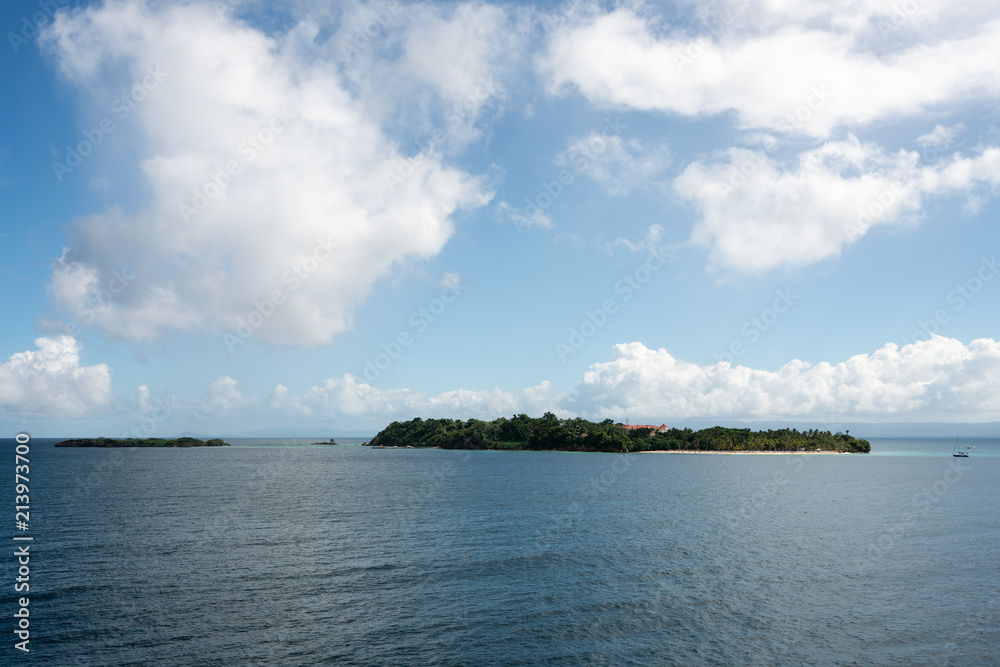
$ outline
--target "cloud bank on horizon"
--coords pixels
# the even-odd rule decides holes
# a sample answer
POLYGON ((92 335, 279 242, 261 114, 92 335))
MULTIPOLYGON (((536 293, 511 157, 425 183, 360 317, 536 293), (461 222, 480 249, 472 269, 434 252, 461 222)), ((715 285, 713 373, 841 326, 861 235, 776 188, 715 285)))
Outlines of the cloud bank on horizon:
MULTIPOLYGON (((705 290, 727 290, 780 276, 835 272, 844 255, 891 235, 920 236, 931 219, 981 215, 1000 186, 1000 134, 991 111, 1000 99, 1000 9, 990 3, 874 3, 682 2, 669 11, 649 5, 352 2, 335 9, 311 1, 288 3, 281 21, 264 21, 259 3, 108 1, 58 11, 37 37, 37 47, 61 85, 75 95, 85 139, 102 127, 105 100, 127 91, 129 152, 108 161, 142 185, 137 199, 87 211, 68 221, 62 253, 48 258, 47 295, 58 316, 83 322, 83 331, 57 336, 58 324, 0 365, 0 414, 58 420, 112 414, 127 422, 153 414, 169 395, 169 423, 190 424, 264 416, 275 422, 370 424, 417 415, 494 417, 518 412, 642 419, 887 418, 1000 419, 1000 351, 995 328, 963 340, 930 333, 907 345, 882 340, 852 356, 810 362, 786 357, 770 370, 737 363, 696 363, 622 331, 612 348, 594 345, 572 382, 527 377, 516 389, 379 388, 357 370, 320 368, 318 359, 357 332, 357 314, 399 282, 452 257, 448 248, 467 237, 477 265, 492 266, 491 248, 503 247, 515 265, 546 262, 543 246, 589 245, 615 259, 665 245, 711 279, 705 290), (230 355, 251 341, 265 350, 309 349, 318 356, 311 384, 292 391, 283 377, 255 377, 274 390, 243 395, 251 366, 230 365, 198 396, 149 391, 155 379, 115 392, 109 363, 84 364, 81 351, 100 356, 101 345, 156 346, 206 338, 225 340, 230 355), (623 115, 630 133, 546 126, 549 144, 537 140, 533 118, 558 113, 623 115), (640 198, 656 202, 632 227, 621 226, 616 206, 640 198), (566 208, 583 188, 599 221, 588 228, 566 208), (527 208, 515 184, 523 173, 543 174, 527 208), (513 221, 523 253, 495 240, 510 228, 495 221, 513 221)), ((71 177, 70 152, 55 151, 58 181, 71 177)), ((480 281, 514 281, 503 268, 480 281)), ((566 329, 538 318, 538 330, 566 329)), ((546 310, 523 297, 517 308, 546 310)))
MULTIPOLYGON (((267 395, 244 397, 236 379, 221 375, 199 398, 186 401, 175 395, 152 398, 146 385, 138 387, 136 417, 166 413, 164 419, 205 419, 236 425, 263 412, 286 423, 351 419, 367 425, 395 419, 465 416, 484 419, 519 413, 540 414, 549 410, 562 417, 625 420, 714 418, 760 420, 782 418, 831 419, 926 418, 978 421, 995 416, 1000 410, 1000 342, 981 338, 966 345, 957 340, 936 335, 902 347, 890 342, 872 354, 860 354, 843 361, 814 365, 795 359, 771 372, 723 362, 707 366, 681 361, 663 349, 651 350, 639 342, 615 345, 611 361, 593 363, 572 392, 558 395, 547 381, 517 392, 456 390, 430 396, 410 389, 379 389, 349 374, 327 379, 295 397, 280 383, 267 395)), ((4 387, 0 402, 34 417, 71 417, 108 412, 114 407, 107 365, 83 366, 79 365, 78 344, 71 337, 39 338, 37 351, 16 354, 0 367, 4 387)))

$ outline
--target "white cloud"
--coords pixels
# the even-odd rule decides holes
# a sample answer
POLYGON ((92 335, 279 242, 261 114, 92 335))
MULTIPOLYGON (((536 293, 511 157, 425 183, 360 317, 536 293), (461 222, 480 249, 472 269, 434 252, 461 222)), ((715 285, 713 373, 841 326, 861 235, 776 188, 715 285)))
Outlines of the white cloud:
POLYGON ((661 225, 653 224, 648 229, 645 238, 633 242, 629 239, 623 237, 619 237, 613 241, 601 244, 602 249, 611 254, 619 247, 624 247, 633 252, 646 251, 658 253, 664 253, 666 250, 663 240, 664 229, 661 225))
POLYGON ((965 130, 964 124, 959 123, 953 126, 936 125, 931 132, 917 137, 916 142, 922 146, 939 148, 951 146, 957 137, 965 130))
MULTIPOLYGON (((424 152, 418 164, 404 162, 407 153, 381 129, 372 102, 349 92, 335 62, 342 56, 334 43, 317 44, 318 25, 306 22, 272 38, 203 3, 167 7, 128 0, 61 14, 40 38, 44 48, 53 55, 64 76, 85 91, 100 91, 142 78, 148 67, 166 74, 129 115, 128 124, 141 129, 141 169, 153 197, 136 213, 115 209, 73 222, 65 255, 53 265, 51 291, 57 304, 99 327, 112 336, 135 340, 157 337, 169 329, 229 333, 277 289, 283 300, 254 332, 257 339, 285 344, 324 345, 352 326, 352 309, 403 261, 434 257, 451 236, 453 212, 485 205, 492 196, 483 179, 447 166, 439 150, 424 152), (125 289, 104 300, 98 297, 124 267, 135 273, 125 289), (239 173, 224 173, 234 163, 239 173)), ((450 105, 476 84, 451 71, 434 80, 438 95, 450 105)), ((415 62, 421 36, 404 32, 412 41, 411 72, 429 78, 435 59, 455 56, 445 45, 415 62)), ((463 19, 481 25, 475 8, 458 10, 448 46, 468 48, 460 29, 463 19)), ((490 50, 470 56, 478 73, 492 56, 490 50)), ((409 112, 419 117, 424 111, 415 106, 409 112)))
MULTIPOLYGON (((869 36, 878 36, 885 40, 893 35, 897 40, 917 33, 923 28, 941 23, 945 14, 953 21, 956 17, 947 14, 948 4, 942 0, 918 0, 888 4, 881 0, 843 0, 835 4, 820 0, 800 0, 793 2, 782 0, 758 0, 752 3, 747 0, 684 0, 696 11, 697 26, 696 33, 717 35, 721 32, 738 32, 745 26, 752 26, 758 29, 772 29, 789 23, 806 24, 832 31, 848 31, 865 33, 869 36)), ((958 16, 974 14, 967 9, 958 16)))
POLYGON ((598 133, 593 133, 586 137, 571 140, 567 150, 556 156, 556 164, 571 169, 578 174, 584 174, 601 184, 610 195, 623 195, 635 189, 650 186, 669 164, 669 151, 665 145, 648 147, 636 138, 624 140, 618 135, 604 136, 598 133))
MULTIPOLYGON (((874 3, 852 3, 866 9, 868 21, 845 20, 851 12, 830 8, 828 3, 807 3, 804 11, 795 11, 797 3, 776 2, 759 5, 748 16, 732 21, 713 37, 660 27, 657 20, 621 7, 607 13, 573 7, 566 16, 554 20, 547 51, 538 63, 552 93, 577 90, 594 104, 693 116, 734 113, 739 126, 826 138, 838 127, 853 128, 892 117, 916 114, 976 97, 996 98, 1000 92, 1000 73, 993 65, 1000 57, 1000 12, 995 8, 954 9, 958 14, 949 21, 929 21, 933 11, 916 12, 905 20, 910 39, 898 49, 885 49, 885 38, 879 35, 878 20, 893 13, 893 6, 876 9, 874 3)), ((718 16, 737 3, 719 3, 718 16)))
POLYGON ((966 157, 956 154, 936 165, 921 170, 918 175, 920 188, 928 193, 947 194, 954 192, 969 192, 979 185, 989 185, 991 194, 1000 183, 1000 148, 996 147, 983 148, 975 157, 966 157))
POLYGON ((547 229, 551 228, 553 224, 550 216, 529 200, 523 211, 515 208, 505 201, 499 201, 495 208, 495 216, 498 222, 513 224, 519 231, 533 227, 547 229))
POLYGON ((345 81, 366 103, 366 108, 383 126, 416 134, 441 132, 445 138, 435 142, 435 149, 460 150, 484 134, 481 121, 504 111, 508 98, 504 82, 523 66, 524 41, 530 29, 530 11, 509 9, 481 2, 448 3, 376 3, 350 5, 341 20, 339 32, 331 39, 340 54, 347 55, 340 63, 345 81), (357 36, 367 28, 372 32, 372 18, 387 8, 392 14, 380 24, 380 30, 366 42, 357 36))
POLYGON ((37 349, 14 354, 0 366, 0 411, 26 416, 59 418, 89 416, 110 410, 113 405, 110 370, 106 364, 80 366, 80 344, 71 336, 40 337, 34 341, 37 349))
MULTIPOLYGON (((758 149, 731 148, 722 159, 700 159, 688 165, 674 183, 675 192, 700 214, 690 236, 693 243, 709 249, 709 267, 737 273, 758 273, 782 266, 803 266, 836 256, 875 227, 917 223, 927 196, 963 194, 967 210, 975 214, 991 194, 980 187, 997 185, 995 148, 979 148, 973 156, 943 155, 964 130, 963 124, 940 125, 915 140, 924 150, 890 152, 844 132, 879 122, 953 109, 970 102, 996 101, 1000 94, 1000 73, 990 64, 1000 57, 1000 8, 986 3, 959 6, 934 0, 904 5, 855 0, 844 3, 766 1, 750 3, 738 1, 684 2, 671 24, 648 5, 627 5, 608 11, 580 3, 550 18, 547 49, 537 62, 551 93, 580 92, 590 103, 611 108, 667 112, 691 117, 726 116, 758 149), (785 163, 776 158, 777 135, 801 135, 826 141, 785 163)), ((594 161, 594 175, 614 192, 628 191, 601 162, 594 161)), ((653 176, 638 169, 632 183, 649 182, 653 176)))
POLYGON ((407 389, 379 389, 358 381, 348 373, 341 377, 324 379, 321 384, 310 387, 304 395, 289 400, 287 408, 290 413, 306 416, 347 417, 355 417, 368 416, 381 413, 388 417, 396 414, 419 394, 407 389))
POLYGON ((459 389, 431 396, 404 388, 380 389, 359 381, 349 374, 336 378, 329 378, 310 388, 300 397, 284 397, 279 406, 283 413, 302 417, 361 418, 387 420, 417 417, 477 418, 490 419, 521 412, 539 413, 556 408, 561 397, 552 395, 550 383, 546 381, 518 392, 510 392, 497 389, 481 391, 459 389))
POLYGON ((756 273, 782 266, 803 266, 838 255, 846 245, 857 241, 877 226, 913 223, 919 220, 922 201, 926 196, 964 193, 971 198, 975 187, 1000 183, 1000 150, 989 147, 973 158, 956 154, 932 164, 921 164, 921 153, 910 151, 887 152, 873 143, 863 143, 850 135, 847 140, 827 142, 818 148, 800 153, 792 165, 784 165, 764 151, 731 148, 724 159, 707 165, 697 161, 689 165, 675 181, 675 191, 700 213, 691 235, 692 242, 710 249, 709 261, 713 268, 730 269, 738 273, 756 273))
POLYGON ((107 178, 101 177, 93 177, 88 182, 88 184, 94 191, 105 192, 111 189, 112 183, 107 178))
POLYGON ((150 401, 151 393, 147 385, 141 385, 136 388, 137 402, 137 408, 140 413, 145 414, 149 412, 153 407, 150 401))
POLYGON ((900 348, 891 342, 870 355, 861 354, 838 363, 823 362, 815 365, 794 359, 774 372, 721 363, 705 367, 677 359, 664 349, 652 350, 637 342, 613 346, 613 360, 592 365, 577 388, 573 404, 581 413, 597 418, 632 416, 638 419, 819 417, 848 414, 853 418, 877 418, 886 416, 980 420, 1000 418, 1000 343, 991 339, 978 339, 966 345, 955 339, 936 336, 900 348))
POLYGON ((239 409, 244 406, 244 400, 236 380, 228 376, 221 376, 208 387, 206 407, 210 414, 227 413, 239 409))
POLYGON ((275 386, 269 399, 268 403, 271 408, 278 408, 285 400, 286 402, 289 392, 288 387, 280 383, 275 386))
POLYGON ((461 389, 430 395, 404 388, 376 388, 349 375, 325 379, 299 395, 291 395, 283 384, 266 396, 243 397, 235 380, 224 375, 211 385, 204 399, 184 406, 172 405, 172 412, 181 421, 191 416, 213 420, 226 419, 245 428, 278 424, 339 424, 349 428, 381 429, 393 420, 424 418, 493 419, 523 412, 536 417, 549 410, 562 417, 609 418, 663 421, 687 419, 822 419, 842 416, 858 420, 911 419, 953 421, 1000 421, 1000 342, 981 338, 968 344, 938 335, 900 347, 891 342, 870 354, 859 354, 844 361, 812 363, 793 359, 772 372, 724 362, 703 366, 678 359, 663 349, 651 349, 638 342, 614 345, 611 360, 592 364, 570 394, 556 393, 548 381, 518 391, 461 389))
MULTIPOLYGON (((292 395, 285 385, 279 384, 268 395, 244 397, 236 379, 224 375, 210 385, 202 398, 184 403, 173 399, 167 412, 172 422, 198 428, 191 420, 208 421, 217 429, 220 423, 233 424, 229 428, 249 429, 279 424, 341 424, 348 428, 367 428, 380 429, 393 420, 415 418, 479 418, 489 420, 522 412, 539 415, 548 410, 568 417, 570 413, 559 406, 564 397, 554 393, 548 380, 519 391, 461 389, 430 395, 404 388, 381 389, 360 381, 348 373, 339 377, 327 378, 298 395, 292 395)), ((146 415, 150 403, 147 389, 139 387, 139 415, 146 415)))

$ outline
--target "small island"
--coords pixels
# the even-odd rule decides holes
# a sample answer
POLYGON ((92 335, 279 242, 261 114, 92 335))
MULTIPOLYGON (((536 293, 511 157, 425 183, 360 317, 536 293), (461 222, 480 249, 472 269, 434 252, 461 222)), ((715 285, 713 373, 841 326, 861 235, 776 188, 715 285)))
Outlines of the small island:
POLYGON ((480 420, 420 419, 392 423, 376 435, 366 446, 380 448, 417 448, 575 451, 579 452, 786 453, 870 453, 870 442, 842 433, 833 434, 829 431, 786 429, 753 431, 748 428, 727 428, 719 426, 698 430, 639 425, 628 426, 607 419, 599 423, 578 418, 560 419, 548 411, 542 418, 534 418, 521 414, 488 422, 480 420))
POLYGON ((331 437, 328 442, 314 442, 310 444, 317 445, 337 445, 340 443, 335 442, 334 438, 331 437))
POLYGON ((220 439, 202 440, 190 437, 184 437, 173 439, 151 438, 142 439, 134 438, 117 439, 100 437, 96 438, 72 439, 59 442, 53 446, 58 447, 197 447, 230 446, 230 444, 220 439))

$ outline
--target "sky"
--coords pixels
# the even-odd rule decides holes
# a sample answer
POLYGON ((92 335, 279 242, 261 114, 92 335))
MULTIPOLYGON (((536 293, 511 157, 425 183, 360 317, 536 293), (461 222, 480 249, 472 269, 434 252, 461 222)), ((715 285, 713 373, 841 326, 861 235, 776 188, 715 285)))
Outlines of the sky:
POLYGON ((994 2, 907 1, 513 2, 140 1, 16 0, 0 7, 0 274, 4 320, 0 332, 0 423, 39 437, 201 434, 373 434, 392 421, 416 417, 489 418, 525 413, 661 424, 786 421, 818 428, 850 422, 1000 422, 1000 203, 1000 5, 994 2))

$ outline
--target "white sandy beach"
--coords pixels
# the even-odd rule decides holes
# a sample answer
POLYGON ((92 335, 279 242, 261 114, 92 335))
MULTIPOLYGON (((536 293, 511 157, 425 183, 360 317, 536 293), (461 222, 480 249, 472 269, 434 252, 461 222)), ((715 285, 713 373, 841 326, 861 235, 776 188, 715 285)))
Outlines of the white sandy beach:
POLYGON ((656 453, 677 454, 710 454, 733 455, 815 455, 838 454, 848 454, 852 452, 839 452, 830 450, 818 451, 802 451, 786 452, 764 451, 712 451, 690 450, 651 450, 637 453, 647 453, 652 454, 656 453))

